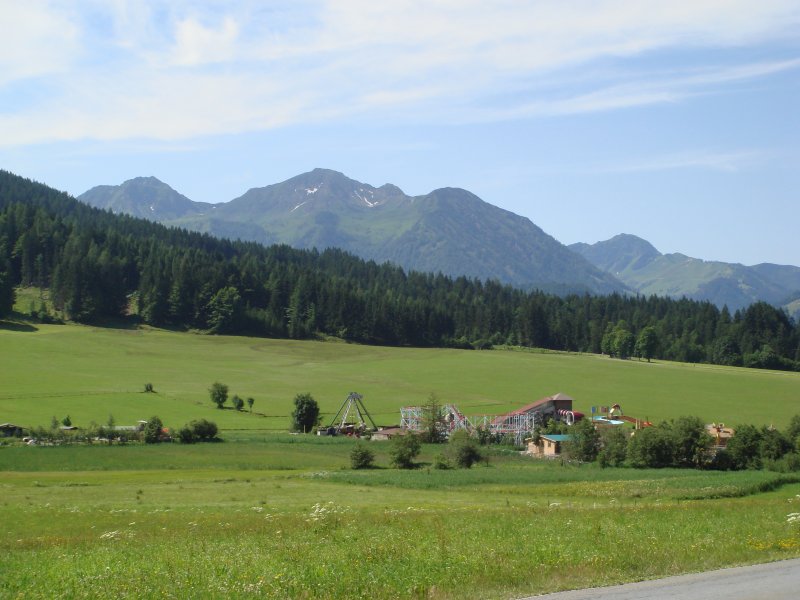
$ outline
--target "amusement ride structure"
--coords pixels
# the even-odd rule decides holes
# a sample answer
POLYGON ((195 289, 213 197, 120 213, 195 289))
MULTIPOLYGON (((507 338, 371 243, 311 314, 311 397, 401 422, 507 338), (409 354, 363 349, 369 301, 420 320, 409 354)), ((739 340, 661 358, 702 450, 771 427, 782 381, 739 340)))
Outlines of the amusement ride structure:
MULTIPOLYGON (((536 426, 543 425, 550 420, 562 421, 570 425, 583 418, 584 414, 572 410, 573 398, 562 393, 547 397, 510 412, 499 415, 488 415, 466 416, 454 404, 446 404, 441 407, 447 435, 457 430, 465 430, 471 433, 480 429, 494 435, 513 438, 516 444, 520 444, 529 436, 536 426)), ((411 431, 422 431, 424 426, 426 406, 408 406, 401 408, 401 428, 411 431)))

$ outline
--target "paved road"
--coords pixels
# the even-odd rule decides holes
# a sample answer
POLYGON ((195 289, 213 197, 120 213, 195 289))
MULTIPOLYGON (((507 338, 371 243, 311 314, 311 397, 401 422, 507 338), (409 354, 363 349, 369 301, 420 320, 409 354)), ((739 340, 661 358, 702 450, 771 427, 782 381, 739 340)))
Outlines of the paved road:
POLYGON ((687 599, 710 600, 797 600, 800 596, 800 559, 795 559, 745 567, 740 567, 609 587, 569 591, 527 598, 522 600, 624 600, 664 600, 687 599))

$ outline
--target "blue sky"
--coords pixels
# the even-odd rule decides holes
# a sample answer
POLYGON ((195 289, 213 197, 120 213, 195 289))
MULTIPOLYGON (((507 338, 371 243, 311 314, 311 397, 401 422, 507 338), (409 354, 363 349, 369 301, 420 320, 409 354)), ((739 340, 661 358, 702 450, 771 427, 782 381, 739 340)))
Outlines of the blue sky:
POLYGON ((436 0, 375 2, 371 0, 244 2, 160 0, 0 1, 0 167, 77 195, 97 184, 116 184, 138 175, 154 175, 194 200, 218 202, 321 166, 377 186, 390 181, 412 195, 447 186, 468 188, 486 201, 525 216, 564 243, 598 241, 622 232, 640 235, 662 251, 745 264, 768 262, 800 265, 800 4, 797 0, 547 1, 436 0))

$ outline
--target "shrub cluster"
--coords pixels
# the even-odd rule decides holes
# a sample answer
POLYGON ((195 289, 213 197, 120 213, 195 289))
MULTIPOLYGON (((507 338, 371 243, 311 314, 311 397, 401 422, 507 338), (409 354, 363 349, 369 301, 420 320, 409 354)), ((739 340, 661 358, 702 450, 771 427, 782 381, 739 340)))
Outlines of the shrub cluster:
MULTIPOLYGON (((583 420, 567 431, 551 424, 550 428, 569 433, 573 439, 565 445, 565 454, 568 458, 585 462, 596 462, 603 467, 629 466, 636 468, 706 468, 726 470, 757 469, 764 468, 780 471, 800 471, 800 415, 794 416, 785 432, 766 426, 760 428, 746 424, 735 427, 735 435, 728 441, 726 449, 713 449, 714 439, 707 433, 704 422, 697 417, 685 416, 633 432, 617 427, 596 430, 589 420, 583 420)), ((534 437, 546 431, 536 431, 534 437)))
POLYGON ((189 443, 217 441, 218 428, 215 423, 204 419, 200 419, 192 421, 179 430, 178 437, 181 443, 189 443))
POLYGON ((171 435, 164 427, 163 423, 158 416, 153 416, 142 426, 136 428, 132 427, 118 427, 112 414, 105 425, 99 425, 92 421, 88 426, 71 429, 73 422, 68 415, 60 421, 53 416, 49 428, 40 426, 30 428, 28 437, 34 440, 37 444, 53 445, 106 443, 110 445, 114 443, 123 444, 130 442, 142 442, 150 444, 171 441, 171 435))
POLYGON ((758 428, 752 425, 742 425, 736 428, 736 434, 728 443, 725 451, 718 454, 715 461, 715 467, 726 469, 754 469, 765 468, 781 471, 795 471, 800 470, 800 415, 795 415, 786 430, 781 431, 771 427, 764 427, 758 428))
POLYGON ((363 442, 359 441, 354 447, 351 452, 350 455, 351 468, 355 470, 366 469, 372 467, 374 462, 374 454, 363 442))
POLYGON ((470 468, 483 459, 482 453, 480 451, 478 441, 470 436, 466 431, 461 430, 453 432, 450 436, 446 453, 446 458, 460 468, 470 468))
POLYGON ((392 465, 400 469, 411 469, 415 467, 414 461, 421 451, 421 442, 420 437, 413 433, 409 433, 401 436, 396 436, 391 439, 390 458, 392 465))

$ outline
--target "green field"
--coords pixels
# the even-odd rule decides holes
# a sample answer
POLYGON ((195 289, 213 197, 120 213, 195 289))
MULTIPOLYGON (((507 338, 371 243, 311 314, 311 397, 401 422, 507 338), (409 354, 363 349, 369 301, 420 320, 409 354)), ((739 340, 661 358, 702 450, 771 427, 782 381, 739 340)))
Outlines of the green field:
POLYGON ((610 584, 725 566, 800 556, 800 528, 787 517, 800 508, 800 477, 763 472, 711 473, 688 471, 607 470, 536 461, 510 453, 494 452, 489 463, 466 471, 437 471, 427 467, 438 448, 426 447, 418 471, 402 472, 387 468, 386 446, 375 443, 379 468, 361 473, 347 470, 347 456, 353 440, 273 434, 210 445, 114 446, 31 448, 0 448, 2 473, 0 513, 0 597, 237 598, 511 598, 545 591, 610 584))
POLYGON ((179 427, 192 418, 212 418, 224 429, 285 430, 295 394, 310 391, 329 419, 352 390, 360 393, 379 425, 398 423, 401 406, 423 404, 433 391, 443 403, 454 403, 466 414, 498 414, 561 391, 575 398, 575 409, 588 412, 591 406, 620 403, 627 414, 656 421, 684 415, 696 415, 707 421, 783 426, 800 410, 800 374, 659 362, 622 361, 599 356, 507 350, 481 351, 371 347, 348 344, 197 335, 150 329, 109 329, 71 325, 14 325, 0 328, 0 421, 24 425, 48 425, 52 416, 63 418, 67 413, 78 426, 94 421, 103 425, 112 413, 119 425, 159 415, 167 426, 179 427), (206 390, 215 380, 229 385, 232 394, 255 397, 254 415, 214 408, 206 390), (153 383, 157 394, 142 394, 145 382, 153 383))
POLYGON ((0 445, 0 598, 30 598, 508 598, 800 556, 800 527, 788 515, 800 511, 800 476, 773 473, 611 469, 537 461, 500 447, 490 450, 489 462, 468 470, 438 471, 430 467, 440 447, 424 446, 419 469, 407 472, 389 468, 388 446, 374 441, 377 468, 366 471, 349 470, 350 439, 286 434, 293 395, 309 390, 330 418, 350 391, 359 391, 380 424, 397 423, 401 405, 424 403, 431 391, 470 414, 502 412, 560 390, 575 397, 577 410, 618 401, 628 414, 657 420, 691 413, 709 420, 784 425, 800 408, 800 377, 796 374, 607 359, 602 357, 502 350, 488 352, 379 348, 343 344, 206 336, 155 330, 19 324, 0 326, 0 421, 42 426, 69 413, 75 424, 104 423, 111 412, 119 425, 158 414, 172 428, 203 416, 219 423, 225 441, 218 444, 32 447, 0 445), (253 414, 213 408, 206 390, 214 380, 229 384, 232 393, 256 398, 253 414), (145 381, 153 383, 158 394, 142 393, 145 381))

